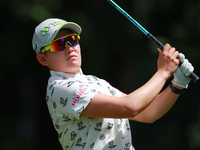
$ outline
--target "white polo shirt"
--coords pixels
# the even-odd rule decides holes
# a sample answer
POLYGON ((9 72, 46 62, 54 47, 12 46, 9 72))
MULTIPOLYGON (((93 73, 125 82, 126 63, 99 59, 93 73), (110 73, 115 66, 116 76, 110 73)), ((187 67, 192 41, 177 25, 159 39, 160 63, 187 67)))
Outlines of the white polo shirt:
MULTIPOLYGON (((81 70, 79 74, 68 74, 61 72, 50 71, 51 75, 48 82, 47 91, 47 96, 46 98, 49 111, 55 128, 58 133, 59 140, 64 150, 129 150, 134 150, 132 144, 131 133, 128 119, 123 119, 101 118, 96 119, 94 118, 80 117, 81 112, 85 109, 92 99, 96 93, 100 93, 114 96, 119 97, 121 96, 122 92, 114 88, 107 82, 94 76, 88 75, 84 75, 81 70)), ((101 111, 100 107, 97 111, 101 111)))

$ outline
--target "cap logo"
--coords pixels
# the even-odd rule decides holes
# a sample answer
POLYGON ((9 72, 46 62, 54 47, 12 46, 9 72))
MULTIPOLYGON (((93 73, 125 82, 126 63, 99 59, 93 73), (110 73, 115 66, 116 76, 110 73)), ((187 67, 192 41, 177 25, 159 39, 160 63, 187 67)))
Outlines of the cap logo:
POLYGON ((49 25, 46 26, 46 27, 41 30, 42 31, 42 35, 45 36, 47 34, 45 33, 49 31, 49 25))
POLYGON ((58 25, 63 25, 67 23, 66 21, 54 21, 56 22, 52 22, 51 25, 57 26, 58 25))
POLYGON ((46 26, 40 31, 42 32, 42 36, 45 36, 48 31, 49 31, 50 25, 57 26, 58 25, 62 25, 66 24, 66 21, 56 21, 51 23, 49 23, 51 24, 46 26))

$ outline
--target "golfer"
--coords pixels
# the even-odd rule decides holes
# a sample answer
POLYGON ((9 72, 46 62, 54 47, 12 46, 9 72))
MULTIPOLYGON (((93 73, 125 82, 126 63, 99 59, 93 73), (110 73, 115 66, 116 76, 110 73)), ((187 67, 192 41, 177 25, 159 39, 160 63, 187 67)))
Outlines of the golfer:
POLYGON ((79 43, 81 31, 81 27, 77 24, 72 22, 68 22, 61 19, 51 18, 44 21, 37 26, 34 33, 32 43, 38 62, 44 66, 48 67, 51 75, 48 81, 46 99, 49 111, 54 127, 58 133, 58 137, 63 149, 68 150, 134 150, 132 143, 131 131, 129 124, 129 120, 147 123, 153 123, 167 113, 174 104, 181 93, 183 93, 187 88, 190 81, 188 77, 194 69, 187 59, 173 47, 168 44, 164 46, 163 51, 159 49, 159 56, 157 62, 157 70, 150 80, 148 82, 138 89, 129 94, 126 94, 112 86, 108 82, 93 75, 84 75, 84 74, 81 68, 81 49, 79 43), (161 92, 161 90, 166 82, 174 74, 174 78, 168 87, 161 92), (182 64, 179 68, 178 66, 181 61, 182 64))

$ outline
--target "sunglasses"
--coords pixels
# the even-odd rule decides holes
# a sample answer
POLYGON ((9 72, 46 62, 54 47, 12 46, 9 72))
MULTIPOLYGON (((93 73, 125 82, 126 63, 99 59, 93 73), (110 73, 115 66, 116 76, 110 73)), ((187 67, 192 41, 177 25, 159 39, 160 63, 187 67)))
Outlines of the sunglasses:
POLYGON ((73 33, 74 34, 70 34, 66 36, 59 38, 55 40, 51 43, 43 48, 42 50, 41 48, 41 53, 43 53, 48 50, 50 50, 52 52, 63 51, 67 46, 68 43, 71 47, 75 48, 74 47, 79 44, 80 38, 81 37, 77 34, 73 33))

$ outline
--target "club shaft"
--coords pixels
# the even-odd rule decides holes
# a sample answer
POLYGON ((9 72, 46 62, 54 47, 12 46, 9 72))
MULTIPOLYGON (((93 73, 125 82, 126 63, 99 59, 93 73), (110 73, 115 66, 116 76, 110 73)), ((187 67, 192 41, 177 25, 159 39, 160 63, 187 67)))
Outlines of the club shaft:
POLYGON ((108 2, 112 5, 119 11, 130 21, 140 30, 150 39, 160 48, 163 49, 163 44, 159 41, 150 33, 142 26, 133 18, 125 11, 118 5, 113 1, 112 0, 108 0, 108 2))
MULTIPOLYGON (((134 19, 125 11, 118 5, 112 0, 106 0, 120 12, 130 21, 140 30, 150 39, 162 50, 163 50, 163 44, 158 40, 149 32, 134 19)), ((195 84, 199 79, 199 77, 193 72, 192 72, 189 77, 190 77, 190 78, 195 84)), ((180 63, 179 67, 181 65, 180 63)))

